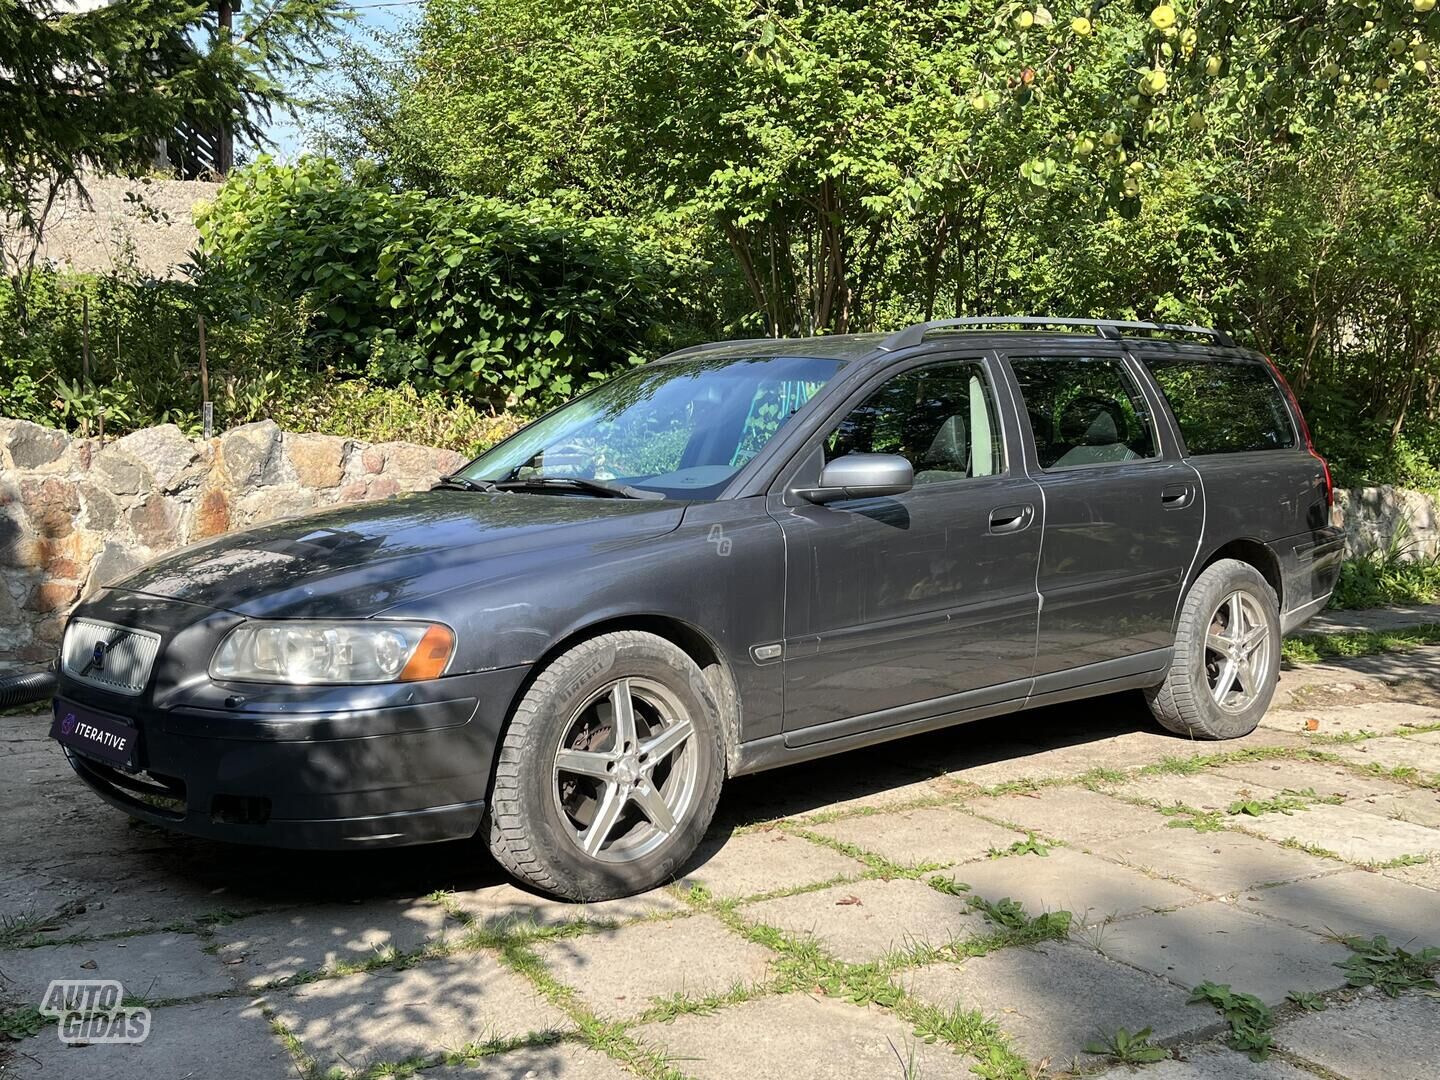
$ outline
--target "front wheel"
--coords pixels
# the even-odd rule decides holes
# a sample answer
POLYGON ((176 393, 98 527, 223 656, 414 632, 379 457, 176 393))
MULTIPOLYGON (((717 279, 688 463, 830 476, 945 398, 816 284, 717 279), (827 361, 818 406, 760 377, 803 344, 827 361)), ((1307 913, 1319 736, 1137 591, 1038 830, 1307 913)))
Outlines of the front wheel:
POLYGON ((489 811, 489 844, 497 860, 514 875, 549 893, 576 900, 610 899, 650 888, 672 878, 695 848, 714 814, 724 774, 720 715, 698 666, 680 648, 650 633, 623 631, 601 635, 564 652, 542 671, 519 703, 501 742, 489 811))
POLYGON ((1207 567, 1192 585, 1181 611, 1172 662, 1164 683, 1146 693, 1152 712, 1161 725, 1172 732, 1201 739, 1216 740, 1241 737, 1253 731, 1269 706, 1277 680, 1281 645, 1280 621, 1275 593, 1256 568, 1239 560, 1222 559, 1207 567))

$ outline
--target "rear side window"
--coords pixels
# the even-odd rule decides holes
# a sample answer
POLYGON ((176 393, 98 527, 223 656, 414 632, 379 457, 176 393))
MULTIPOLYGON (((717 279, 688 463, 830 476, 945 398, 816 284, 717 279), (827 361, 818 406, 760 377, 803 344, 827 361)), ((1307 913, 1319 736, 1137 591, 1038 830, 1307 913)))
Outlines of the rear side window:
POLYGON ((1157 453, 1153 422, 1142 394, 1118 357, 1044 356, 1040 357, 1011 357, 1010 361, 1021 390, 1034 437, 1040 466, 1045 469, 1114 463, 1155 457, 1157 453))
POLYGON ((1290 448, 1297 444, 1294 428, 1281 391, 1267 364, 1246 360, 1210 360, 1191 358, 1160 358, 1142 360, 1167 398, 1189 455, 1219 454, 1290 448))

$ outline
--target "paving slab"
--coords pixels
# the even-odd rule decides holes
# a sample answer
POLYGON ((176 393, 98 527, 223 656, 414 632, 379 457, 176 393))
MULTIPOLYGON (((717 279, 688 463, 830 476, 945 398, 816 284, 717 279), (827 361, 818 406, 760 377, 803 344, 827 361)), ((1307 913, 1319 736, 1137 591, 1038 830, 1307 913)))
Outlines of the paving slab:
POLYGON ((1408 994, 1394 1000, 1373 992, 1361 995, 1356 1002, 1317 1013, 1308 1013, 1276 1030, 1276 1045, 1309 1062, 1315 1063, 1339 1075, 1352 1078, 1383 1077, 1387 1080, 1434 1080, 1440 1055, 1440 998, 1422 994, 1408 994))
POLYGON ((1311 739, 1344 734, 1372 733, 1387 735, 1440 722, 1440 709, 1420 704, 1396 701, 1380 701, 1346 705, 1269 711, 1261 720, 1262 725, 1273 729, 1293 732, 1311 739))
POLYGON ((691 862, 692 868, 679 880, 682 886, 702 885, 717 897, 742 898, 863 874, 868 869, 865 864, 831 849, 774 829, 727 836, 722 840, 704 843, 691 862))
POLYGON ((1366 740, 1362 742, 1338 745, 1333 748, 1336 754, 1362 764, 1393 768, 1414 769, 1422 778, 1429 779, 1440 777, 1440 732, 1429 732, 1408 736, 1390 736, 1366 740))
POLYGON ((632 1032, 648 1044, 656 1045, 683 1073, 701 1080, 861 1080, 905 1076, 913 1055, 914 1068, 907 1074, 930 1080, 975 1080, 969 1068, 974 1060, 957 1054, 943 1044, 928 1044, 916 1037, 910 1027, 887 1010, 829 999, 796 994, 761 998, 708 1015, 684 1015, 669 1023, 652 1023, 632 1032))
POLYGON ((448 902, 474 920, 493 926, 521 923, 550 927, 583 921, 605 924, 619 924, 642 918, 688 910, 686 904, 663 889, 607 901, 584 903, 569 902, 527 891, 507 882, 475 889, 449 892, 448 902))
POLYGON ((977 799, 966 803, 967 809, 990 818, 1069 843, 1084 846, 1095 841, 1165 828, 1167 820, 1156 811, 1128 803, 1104 794, 1077 787, 1067 787, 977 799))
POLYGON ((1237 897, 1236 905, 1320 933, 1331 933, 1343 936, 1385 936, 1393 943, 1440 948, 1440 904, 1431 890, 1361 869, 1334 875, 1246 892, 1237 897))
MULTIPOLYGON (((261 914, 216 927, 217 956, 239 985, 258 987, 305 972, 333 971, 348 964, 363 963, 388 950, 408 952, 446 937, 448 915, 443 907, 426 899, 371 901, 352 905, 322 905, 261 914)), ((458 923, 448 921, 448 930, 457 935, 462 931, 458 923)))
POLYGON ((1233 831, 1205 832, 1179 828, 1096 843, 1091 850, 1128 865, 1184 883, 1211 896, 1223 896, 1261 885, 1290 881, 1345 870, 1348 865, 1233 831))
POLYGON ((1271 1004, 1279 1004, 1291 990, 1318 992, 1343 986, 1345 976, 1335 964, 1350 955, 1344 947, 1310 933, 1240 909, 1219 899, 1183 909, 1110 924, 1098 936, 1098 947, 1110 957, 1162 976, 1187 989, 1205 981, 1231 985, 1234 990, 1250 993, 1271 1004))
POLYGON ((1047 856, 1010 856, 967 865, 954 874, 970 886, 973 894, 995 902, 1007 896, 1022 903, 1031 915, 1058 910, 1070 911, 1079 925, 1180 906, 1200 900, 1199 894, 1189 888, 1130 869, 1091 854, 1063 848, 1051 848, 1047 856))
POLYGON ((1254 797, 1271 798, 1289 785, 1281 771, 1268 774, 1262 779, 1240 779, 1226 774, 1212 767, 1199 772, 1186 774, 1154 774, 1138 777, 1111 789, 1114 794, 1148 801, 1159 807, 1168 807, 1180 804, 1202 810, 1223 810, 1236 801, 1254 797))
POLYGON ((1185 1048, 1183 1059, 1171 1059, 1137 1069, 1131 1066, 1119 1065, 1098 1075, 1106 1080, 1241 1080, 1315 1080, 1314 1074, 1273 1057, 1263 1062, 1253 1062, 1247 1055, 1218 1044, 1208 1044, 1204 1046, 1185 1048))
POLYGON ((1024 833, 989 823, 953 807, 932 807, 919 810, 858 816, 812 827, 814 832, 848 843, 902 865, 941 864, 961 863, 986 857, 992 847, 1005 848, 1017 840, 1025 839, 1024 833))
POLYGON ((564 1031, 573 1026, 565 1015, 540 996, 531 982, 507 969, 489 953, 475 952, 432 961, 401 970, 383 970, 307 983, 292 991, 277 992, 267 997, 276 1017, 317 1062, 321 1076, 333 1067, 360 1072, 374 1065, 460 1049, 470 1043, 564 1031))
POLYGON ((148 934, 119 939, 12 950, 0 953, 0 994, 38 1005, 50 981, 57 979, 113 979, 121 982, 127 996, 148 1001, 159 1001, 217 993, 232 988, 218 960, 202 951, 203 940, 190 934, 148 934))
POLYGON ((865 963, 912 944, 946 945, 951 941, 987 933, 991 929, 985 920, 970 909, 964 897, 950 896, 914 879, 858 881, 823 890, 763 901, 745 906, 740 910, 745 919, 774 926, 791 934, 814 936, 833 955, 846 962, 865 963))
POLYGON ((1348 862, 1363 864, 1377 864, 1412 856, 1426 857, 1440 852, 1440 831, 1407 822, 1384 818, 1346 805, 1315 804, 1304 810, 1286 814, 1275 813, 1245 818, 1240 824, 1245 830, 1279 841, 1293 840, 1331 852, 1348 862))
POLYGON ((536 950, 555 978, 571 987, 600 1015, 621 1018, 638 1017, 656 1000, 679 995, 696 998, 723 993, 737 986, 749 986, 764 982, 775 955, 763 947, 747 940, 709 916, 699 915, 687 918, 655 921, 553 941, 536 950))
POLYGON ((632 1080, 634 1075, 603 1054, 572 1043, 561 1043, 556 1045, 524 1048, 493 1056, 488 1056, 464 1065, 437 1067, 416 1075, 426 1080, 632 1080))
POLYGON ((189 1080, 193 1078, 226 1076, 251 1080, 294 1080, 298 1073, 289 1053, 271 1031, 259 1008, 247 1000, 228 998, 153 1009, 149 1034, 143 1043, 70 1046, 58 1041, 58 1028, 49 1025, 36 1036, 18 1044, 12 1068, 3 1074, 22 1080, 63 1080, 81 1077, 102 1077, 106 1080, 189 1080))
POLYGON ((1327 633, 1403 629, 1430 624, 1440 623, 1440 604, 1404 604, 1372 608, 1326 611, 1306 624, 1305 632, 1327 633))
POLYGON ((1384 794, 1400 794, 1407 790, 1406 786, 1376 777, 1362 776, 1342 765, 1316 761, 1278 759, 1267 761, 1224 764, 1213 767, 1217 773, 1250 785, 1293 791, 1312 790, 1320 797, 1338 795, 1348 799, 1384 794))
POLYGON ((1083 1055, 1086 1042, 1124 1026, 1132 1032, 1148 1026, 1158 1042, 1217 1027, 1214 1009, 1187 1004, 1188 992, 1160 978, 1116 962, 1081 944, 1049 942, 1030 948, 1010 948, 953 963, 934 964, 900 974, 893 980, 915 997, 946 1010, 957 1008, 977 1009, 994 1018, 1024 1056, 1033 1061, 1049 1059, 1057 1068, 1083 1055))
POLYGON ((1440 859, 1433 859, 1425 864, 1401 867, 1382 871, 1383 876, 1417 885, 1434 890, 1440 890, 1440 859))
POLYGON ((1347 805, 1362 811, 1376 813, 1383 817, 1409 822, 1431 828, 1440 828, 1440 791, 1418 788, 1405 794, 1375 796, 1359 800, 1348 801, 1347 805))

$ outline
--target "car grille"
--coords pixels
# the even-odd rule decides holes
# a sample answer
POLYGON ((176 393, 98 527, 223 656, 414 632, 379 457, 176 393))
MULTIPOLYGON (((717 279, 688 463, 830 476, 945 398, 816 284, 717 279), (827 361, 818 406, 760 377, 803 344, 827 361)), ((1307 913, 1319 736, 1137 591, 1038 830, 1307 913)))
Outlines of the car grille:
POLYGON ((62 649, 63 673, 77 681, 129 696, 141 695, 147 682, 160 645, 160 636, 152 632, 82 618, 71 620, 66 629, 62 649))

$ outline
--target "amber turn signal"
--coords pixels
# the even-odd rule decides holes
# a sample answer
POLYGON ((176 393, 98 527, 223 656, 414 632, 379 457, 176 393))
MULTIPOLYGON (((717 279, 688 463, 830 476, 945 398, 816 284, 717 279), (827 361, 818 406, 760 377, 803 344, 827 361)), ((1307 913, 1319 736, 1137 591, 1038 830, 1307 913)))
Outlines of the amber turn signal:
POLYGON ((452 654, 454 645, 454 635, 448 627, 436 623, 428 628, 400 675, 398 681, 414 681, 438 678, 443 672, 452 654))

